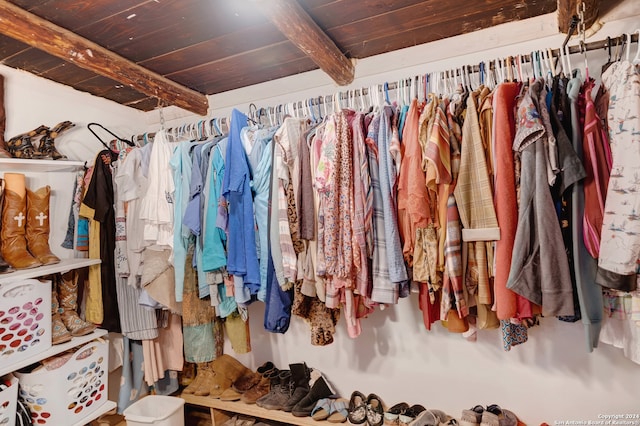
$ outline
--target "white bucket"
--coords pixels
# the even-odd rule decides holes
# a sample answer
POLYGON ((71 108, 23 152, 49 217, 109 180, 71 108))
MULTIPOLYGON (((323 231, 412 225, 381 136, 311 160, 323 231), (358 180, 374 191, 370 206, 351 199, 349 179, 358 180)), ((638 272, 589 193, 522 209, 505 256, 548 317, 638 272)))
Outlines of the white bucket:
POLYGON ((124 410, 124 414, 127 426, 146 426, 150 425, 157 426, 184 426, 184 405, 185 401, 181 398, 161 395, 151 395, 140 399, 124 410))

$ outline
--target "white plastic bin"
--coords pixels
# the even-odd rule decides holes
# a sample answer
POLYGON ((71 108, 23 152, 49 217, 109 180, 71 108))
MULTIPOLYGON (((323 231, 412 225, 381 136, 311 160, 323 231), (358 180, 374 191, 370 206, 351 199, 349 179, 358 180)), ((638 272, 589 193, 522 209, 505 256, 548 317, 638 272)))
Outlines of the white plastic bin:
POLYGON ((127 426, 145 426, 149 425, 158 426, 184 426, 184 405, 185 401, 181 398, 161 395, 151 395, 140 399, 124 410, 124 414, 127 426))
POLYGON ((0 380, 5 380, 9 382, 9 386, 6 388, 0 391, 0 425, 5 426, 15 426, 17 404, 18 386, 18 379, 10 373, 4 379, 0 377, 0 380))
MULTIPOLYGON (((30 373, 22 373, 16 372, 15 376, 19 379, 19 395, 29 408, 31 412, 33 423, 39 426, 56 426, 80 423, 85 418, 98 409, 107 401, 108 389, 107 375, 108 371, 108 345, 106 341, 95 340, 75 349, 74 353, 64 363, 51 371, 43 367, 35 370, 30 373)), ((66 359, 65 355, 57 355, 58 359, 66 359)))

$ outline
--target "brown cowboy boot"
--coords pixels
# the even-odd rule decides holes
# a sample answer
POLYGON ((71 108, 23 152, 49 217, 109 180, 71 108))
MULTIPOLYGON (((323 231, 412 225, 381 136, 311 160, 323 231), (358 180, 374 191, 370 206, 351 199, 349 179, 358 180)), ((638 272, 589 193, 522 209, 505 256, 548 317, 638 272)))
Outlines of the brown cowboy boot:
POLYGON ((60 315, 62 311, 59 304, 57 294, 57 288, 55 276, 52 276, 52 339, 52 344, 54 345, 64 343, 69 341, 73 338, 71 334, 64 324, 60 315))
POLYGON ((58 293, 63 311, 61 317, 64 324, 74 337, 86 335, 94 331, 97 327, 96 325, 88 322, 81 319, 77 312, 78 304, 78 285, 76 271, 72 270, 61 275, 58 284, 58 293))
POLYGON ((23 269, 41 266, 40 262, 27 251, 27 241, 25 237, 26 231, 26 193, 25 178, 24 174, 14 173, 4 173, 5 187, 5 191, 4 202, 2 208, 2 226, 0 230, 0 241, 2 241, 1 253, 3 258, 12 266, 17 269, 23 269))
POLYGON ((49 130, 47 126, 41 125, 38 128, 26 133, 15 136, 6 143, 8 150, 12 157, 19 158, 30 159, 34 158, 35 153, 35 149, 33 145, 32 140, 45 134, 49 130))
MULTIPOLYGON (((14 268, 13 268, 3 259, 1 255, 0 256, 0 274, 7 273, 14 271, 14 268)), ((4 195, 5 183, 4 179, 0 179, 0 208, 1 208, 3 200, 4 195)))
POLYGON ((6 144, 4 138, 5 131, 6 125, 6 117, 4 105, 4 76, 0 75, 0 158, 11 158, 10 153, 6 149, 6 144))
POLYGON ((51 252, 49 244, 49 240, 50 222, 49 218, 50 212, 50 188, 48 185, 35 191, 26 190, 27 196, 27 208, 26 235, 28 250, 35 257, 44 265, 59 263, 60 259, 51 252))
POLYGON ((63 132, 75 126, 76 125, 69 121, 65 121, 58 124, 54 127, 46 132, 42 137, 35 157, 40 158, 44 158, 56 160, 61 159, 66 159, 66 156, 58 152, 55 146, 55 139, 63 132))

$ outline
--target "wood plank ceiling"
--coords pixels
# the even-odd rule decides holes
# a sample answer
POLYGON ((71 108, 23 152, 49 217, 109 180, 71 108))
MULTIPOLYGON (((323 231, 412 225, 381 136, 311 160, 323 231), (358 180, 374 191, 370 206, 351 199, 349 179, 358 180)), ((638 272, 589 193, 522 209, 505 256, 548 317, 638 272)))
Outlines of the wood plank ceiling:
MULTIPOLYGON (((41 0, 9 0, 13 4, 98 44, 154 72, 203 94, 210 95, 315 69, 317 65, 281 33, 265 16, 252 0, 41 0)), ((298 0, 301 6, 348 58, 362 58, 551 12, 557 9, 557 0, 320 0, 298 0)), ((148 111, 158 107, 158 100, 137 91, 112 79, 101 76, 50 54, 0 34, 0 62, 140 110, 148 111)))

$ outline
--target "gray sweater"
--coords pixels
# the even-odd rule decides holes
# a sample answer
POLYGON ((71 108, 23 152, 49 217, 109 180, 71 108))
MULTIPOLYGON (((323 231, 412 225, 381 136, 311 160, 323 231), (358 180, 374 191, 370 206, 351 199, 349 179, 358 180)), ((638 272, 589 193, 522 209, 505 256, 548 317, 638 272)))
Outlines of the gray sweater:
POLYGON ((574 315, 573 293, 567 257, 547 179, 546 168, 547 156, 543 138, 547 137, 546 132, 528 91, 522 95, 518 103, 517 131, 513 149, 521 153, 520 201, 516 234, 510 272, 507 287, 518 294, 543 307, 543 314, 551 316, 574 315))

